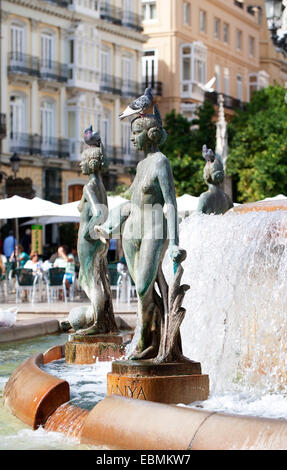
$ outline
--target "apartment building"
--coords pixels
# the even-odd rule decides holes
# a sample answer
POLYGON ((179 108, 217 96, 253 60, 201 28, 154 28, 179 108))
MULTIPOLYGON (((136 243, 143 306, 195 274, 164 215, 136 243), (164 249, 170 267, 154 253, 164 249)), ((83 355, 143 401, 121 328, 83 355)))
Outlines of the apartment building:
POLYGON ((248 6, 245 0, 142 0, 144 33, 149 37, 144 46, 143 67, 143 80, 161 89, 162 96, 157 100, 163 115, 173 108, 191 120, 195 110, 205 97, 217 104, 218 93, 223 94, 226 113, 233 113, 234 108, 249 100, 255 90, 277 82, 284 85, 287 79, 287 63, 281 54, 276 52, 269 37, 265 15, 264 0, 248 1, 248 6), (200 86, 205 84, 215 75, 214 93, 204 93, 200 86))
POLYGON ((79 165, 83 132, 90 124, 99 131, 105 146, 109 165, 104 176, 106 187, 110 189, 117 183, 130 181, 130 172, 140 158, 130 146, 130 127, 127 122, 121 123, 118 116, 128 103, 142 92, 142 78, 141 65, 143 45, 146 38, 143 34, 141 20, 141 0, 1 0, 1 83, 0 106, 1 118, 0 125, 2 182, 0 192, 5 196, 5 177, 11 174, 10 158, 15 152, 20 158, 20 166, 16 177, 32 179, 35 195, 59 203, 64 203, 79 199, 86 179, 81 173, 79 165))

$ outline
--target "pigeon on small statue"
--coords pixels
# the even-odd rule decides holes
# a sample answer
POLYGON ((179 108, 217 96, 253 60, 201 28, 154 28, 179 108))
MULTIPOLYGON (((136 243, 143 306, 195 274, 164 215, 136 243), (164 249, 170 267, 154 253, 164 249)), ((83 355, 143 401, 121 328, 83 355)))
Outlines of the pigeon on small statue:
POLYGON ((127 117, 135 114, 139 114, 142 116, 143 112, 151 106, 153 99, 152 93, 151 92, 151 88, 146 88, 144 94, 132 102, 128 105, 124 112, 119 115, 120 120, 121 120, 127 117))
POLYGON ((93 131, 93 128, 91 124, 90 127, 85 130, 84 133, 84 141, 87 145, 91 146, 95 146, 99 147, 101 143, 101 139, 99 134, 95 131, 93 131))
POLYGON ((214 162, 215 158, 215 156, 212 150, 211 149, 207 149, 207 146, 205 145, 204 144, 202 148, 202 152, 203 158, 207 161, 214 162))

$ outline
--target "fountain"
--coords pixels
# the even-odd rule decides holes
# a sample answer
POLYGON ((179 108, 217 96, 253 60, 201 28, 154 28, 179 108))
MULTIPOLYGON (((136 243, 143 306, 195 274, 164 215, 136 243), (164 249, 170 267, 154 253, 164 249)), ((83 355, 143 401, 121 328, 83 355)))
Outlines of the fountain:
POLYGON ((91 175, 83 195, 80 234, 81 279, 92 305, 84 311, 73 311, 63 329, 74 328, 66 344, 52 347, 44 353, 31 356, 15 370, 5 386, 4 406, 31 428, 61 432, 77 438, 83 444, 121 449, 287 449, 287 412, 283 419, 273 419, 270 415, 258 417, 227 414, 220 403, 232 395, 238 403, 255 403, 255 397, 286 397, 287 379, 285 370, 287 325, 285 311, 287 303, 286 282, 287 259, 286 240, 287 214, 285 205, 277 201, 273 212, 266 213, 266 204, 241 205, 217 216, 198 212, 183 221, 179 230, 172 177, 168 161, 157 149, 165 134, 158 111, 155 106, 152 114, 141 114, 132 123, 132 140, 137 148, 145 151, 146 159, 138 165, 136 178, 130 190, 132 200, 123 207, 105 214, 105 192, 100 180, 99 163, 103 155, 99 136, 89 128, 89 148, 81 168, 91 175), (132 342, 123 349, 118 348, 120 342, 114 341, 116 354, 111 353, 110 344, 119 334, 114 320, 105 262, 107 240, 124 222, 123 247, 130 273, 135 282, 138 299, 138 323, 132 342), (107 396, 90 409, 72 403, 69 382, 56 374, 51 374, 51 365, 64 361, 69 365, 96 362, 102 359, 110 361, 111 365, 107 378, 107 396), (136 231, 142 228, 142 210, 145 204, 149 206, 147 224, 139 238, 136 231), (162 217, 164 203, 168 205, 166 219, 162 217), (129 357, 116 360, 120 351, 129 357), (202 362, 206 373, 200 372, 202 362), (154 236, 158 229, 162 237, 154 236), (92 344, 92 354, 86 353, 92 344))

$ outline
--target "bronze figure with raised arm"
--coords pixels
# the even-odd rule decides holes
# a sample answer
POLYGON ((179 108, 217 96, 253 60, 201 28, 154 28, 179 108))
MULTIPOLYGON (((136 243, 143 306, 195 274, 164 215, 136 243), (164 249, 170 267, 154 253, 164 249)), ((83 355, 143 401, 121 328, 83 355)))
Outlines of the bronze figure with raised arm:
POLYGON ((136 175, 132 185, 129 190, 130 204, 129 214, 126 219, 122 235, 123 248, 129 271, 135 283, 138 300, 138 326, 139 336, 134 350, 131 354, 130 359, 141 359, 156 358, 160 361, 171 359, 171 355, 181 358, 181 349, 179 331, 170 335, 168 324, 170 322, 171 306, 168 301, 177 299, 176 313, 182 315, 185 311, 181 308, 182 294, 189 286, 178 286, 182 272, 180 264, 183 260, 185 253, 179 249, 177 204, 171 166, 168 159, 159 149, 159 145, 165 141, 166 135, 159 112, 155 105, 153 114, 146 114, 135 118, 131 124, 131 140, 135 149, 144 151, 145 158, 138 163, 136 175), (177 288, 172 289, 172 294, 167 293, 169 289, 162 272, 162 262, 167 249, 173 262, 177 288), (165 348, 168 342, 167 337, 171 337, 172 346, 165 348), (156 291, 156 282, 160 292, 156 291), (163 212, 166 205, 166 216, 163 212))

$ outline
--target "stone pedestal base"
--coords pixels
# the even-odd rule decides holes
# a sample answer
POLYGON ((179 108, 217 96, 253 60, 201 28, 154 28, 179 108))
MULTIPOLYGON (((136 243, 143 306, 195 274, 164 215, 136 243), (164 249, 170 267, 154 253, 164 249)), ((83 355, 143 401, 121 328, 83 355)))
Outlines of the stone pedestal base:
POLYGON ((159 365, 155 365, 150 361, 114 361, 112 364, 112 372, 107 375, 107 396, 114 394, 132 398, 170 404, 179 404, 177 403, 189 404, 195 401, 199 401, 206 400, 209 395, 209 376, 201 374, 201 367, 200 363, 191 361, 186 363, 164 363, 159 365))
POLYGON ((69 336, 69 339, 65 346, 65 353, 66 363, 81 364, 91 364, 100 361, 109 361, 123 357, 125 350, 125 345, 132 340, 132 333, 128 332, 118 332, 120 333, 97 335, 84 336, 75 334, 69 336))

